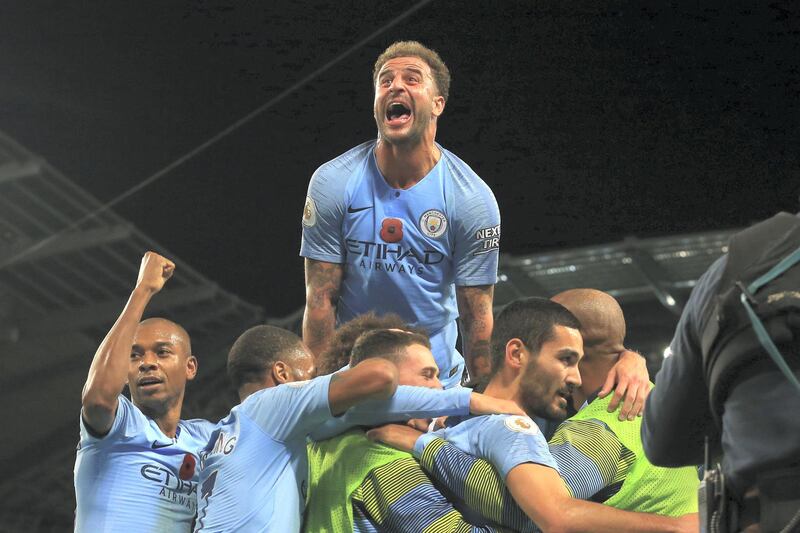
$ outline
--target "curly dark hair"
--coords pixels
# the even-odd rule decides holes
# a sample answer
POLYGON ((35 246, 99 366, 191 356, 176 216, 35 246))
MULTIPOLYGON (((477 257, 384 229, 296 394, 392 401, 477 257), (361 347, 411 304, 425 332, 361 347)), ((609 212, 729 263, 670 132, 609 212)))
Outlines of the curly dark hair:
POLYGON ((369 312, 358 316, 343 324, 335 331, 330 343, 327 348, 318 359, 317 363, 318 375, 325 375, 336 371, 349 364, 352 349, 357 339, 364 333, 368 331, 382 329, 399 329, 428 336, 426 330, 409 326, 401 317, 395 314, 378 315, 373 312, 369 312))

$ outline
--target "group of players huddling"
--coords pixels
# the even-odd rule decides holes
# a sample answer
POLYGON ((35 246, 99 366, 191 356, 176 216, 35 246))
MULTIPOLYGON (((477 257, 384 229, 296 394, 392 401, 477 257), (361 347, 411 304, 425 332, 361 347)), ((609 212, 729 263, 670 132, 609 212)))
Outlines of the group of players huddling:
POLYGON ((653 466, 642 453, 639 415, 651 387, 643 357, 624 348, 625 320, 612 296, 592 289, 571 289, 553 297, 519 299, 492 316, 500 236, 500 214, 491 190, 463 161, 434 142, 437 124, 448 98, 450 74, 437 54, 417 42, 391 44, 376 61, 373 75, 378 136, 323 165, 312 176, 303 210, 301 255, 305 258, 306 300, 302 337, 268 325, 245 330, 229 351, 227 370, 241 402, 220 422, 180 419, 186 381, 194 379, 198 364, 185 329, 162 317, 142 320, 149 302, 175 272, 175 264, 154 252, 145 253, 131 297, 94 356, 83 391, 79 444, 75 469, 76 531, 314 532, 577 531, 690 531, 697 528, 696 469, 653 466), (459 324, 463 356, 455 349, 459 324))

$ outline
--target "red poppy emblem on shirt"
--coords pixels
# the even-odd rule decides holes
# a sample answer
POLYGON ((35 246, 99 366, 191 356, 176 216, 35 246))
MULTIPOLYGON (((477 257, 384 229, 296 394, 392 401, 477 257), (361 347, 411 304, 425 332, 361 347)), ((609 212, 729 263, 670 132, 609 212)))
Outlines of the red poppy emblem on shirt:
POLYGON ((195 474, 196 461, 193 455, 187 452, 184 457, 184 458, 179 470, 179 475, 180 479, 187 481, 192 479, 195 474))
POLYGON ((395 218, 386 218, 383 219, 380 232, 380 236, 383 241, 390 243, 395 243, 400 241, 403 237, 403 225, 402 220, 395 218))

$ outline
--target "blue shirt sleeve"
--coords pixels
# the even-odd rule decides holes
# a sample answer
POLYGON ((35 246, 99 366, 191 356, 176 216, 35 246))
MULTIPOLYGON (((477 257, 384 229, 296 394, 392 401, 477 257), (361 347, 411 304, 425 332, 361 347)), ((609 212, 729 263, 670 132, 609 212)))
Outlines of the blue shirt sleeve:
POLYGON ((310 181, 302 218, 302 235, 300 255, 306 258, 334 263, 344 263, 346 254, 343 240, 342 225, 346 201, 345 194, 346 179, 330 168, 324 165, 315 172, 310 181))
POLYGON ((704 328, 704 317, 710 317, 710 306, 714 304, 714 296, 727 263, 727 255, 723 255, 700 278, 694 288, 679 321, 674 337, 670 346, 671 355, 665 359, 662 367, 657 376, 656 385, 646 402, 641 432, 644 450, 648 459, 657 466, 673 467, 703 463, 704 438, 706 430, 713 427, 713 418, 708 405, 707 392, 702 365, 701 333, 704 328))
POLYGON ((469 414, 471 389, 460 387, 444 390, 410 386, 399 386, 393 396, 387 400, 380 400, 364 402, 348 410, 343 416, 326 421, 323 425, 315 429, 311 434, 312 440, 322 440, 330 438, 356 426, 372 426, 410 419, 469 414))
POLYGON ((276 387, 256 392, 246 399, 242 406, 243 412, 257 424, 272 438, 280 442, 307 435, 324 421, 332 418, 329 405, 329 386, 332 374, 310 380, 283 384, 276 387))
MULTIPOLYGON (((558 471, 558 467, 549 450, 547 442, 538 427, 528 416, 492 415, 470 419, 456 426, 439 430, 434 434, 451 442, 461 450, 488 461, 497 469, 503 480, 514 467, 526 463, 534 463, 550 467, 558 471)), ((417 442, 414 449, 415 455, 420 456, 425 446, 432 439, 423 435, 417 442)))
POLYGON ((105 435, 98 437, 94 436, 91 431, 87 428, 83 418, 82 411, 80 417, 80 441, 81 445, 96 444, 117 440, 143 432, 147 422, 142 420, 144 416, 138 408, 134 406, 130 400, 123 395, 118 395, 118 404, 114 420, 111 429, 105 435))
POLYGON ((458 188, 456 206, 454 245, 455 282, 457 286, 492 285, 496 283, 500 236, 500 213, 495 197, 490 189, 476 177, 469 187, 458 188))

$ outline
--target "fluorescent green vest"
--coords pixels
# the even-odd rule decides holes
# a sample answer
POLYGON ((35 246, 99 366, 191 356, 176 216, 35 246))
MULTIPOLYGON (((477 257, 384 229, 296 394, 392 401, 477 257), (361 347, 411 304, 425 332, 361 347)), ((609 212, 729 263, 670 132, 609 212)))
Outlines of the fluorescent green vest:
POLYGON ((413 457, 409 454, 386 446, 369 441, 361 429, 353 429, 339 436, 320 442, 313 442, 308 445, 309 478, 308 497, 304 530, 310 533, 353 533, 353 524, 352 495, 372 470, 395 460, 413 457))
POLYGON ((698 512, 697 493, 699 482, 696 467, 670 468, 655 467, 645 456, 641 440, 641 417, 631 421, 618 421, 618 411, 610 414, 607 409, 613 394, 609 394, 605 399, 597 398, 569 420, 586 420, 595 419, 604 423, 614 432, 621 443, 635 454, 636 458, 629 471, 620 490, 614 495, 603 503, 610 506, 624 510, 673 516, 677 516, 698 512))

